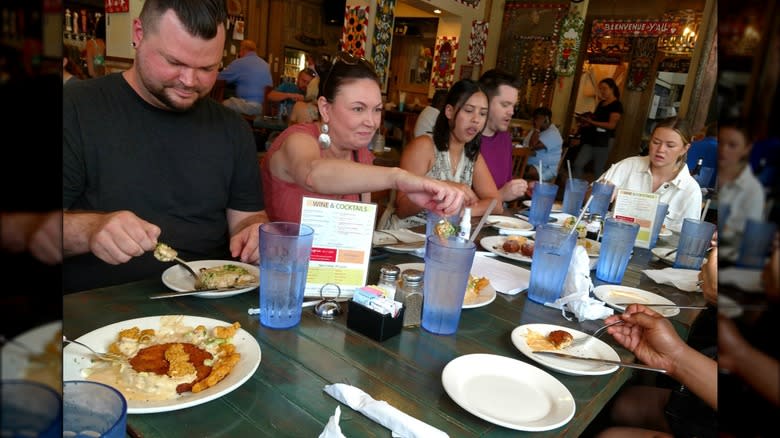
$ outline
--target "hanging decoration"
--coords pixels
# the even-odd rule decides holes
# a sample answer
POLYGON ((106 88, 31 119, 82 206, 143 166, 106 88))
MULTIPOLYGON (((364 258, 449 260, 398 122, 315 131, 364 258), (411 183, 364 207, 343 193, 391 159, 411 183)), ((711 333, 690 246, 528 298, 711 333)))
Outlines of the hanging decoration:
POLYGON ((239 40, 239 41, 244 39, 245 26, 245 22, 242 17, 234 21, 233 34, 232 36, 233 40, 239 40))
POLYGON ((437 38, 434 54, 434 63, 431 81, 435 88, 450 88, 454 81, 454 69, 456 58, 456 53, 458 48, 457 37, 448 37, 444 36, 437 38))
POLYGON ((391 47, 394 25, 394 13, 396 0, 376 0, 377 11, 374 23, 375 27, 372 38, 372 60, 380 80, 381 87, 383 92, 387 90, 387 85, 388 69, 390 61, 391 47))
POLYGON ((112 13, 129 12, 129 0, 104 0, 104 6, 107 13, 112 13))
POLYGON ((555 73, 559 76, 570 76, 574 74, 581 45, 582 34, 584 29, 584 20, 578 12, 574 11, 570 11, 561 24, 560 33, 560 37, 558 41, 558 54, 556 58, 555 73))
POLYGON ((552 103, 552 92, 557 76, 554 70, 558 54, 558 44, 561 32, 561 25, 569 10, 569 3, 542 3, 520 2, 507 0, 505 4, 502 28, 498 51, 501 55, 497 60, 496 67, 507 71, 515 75, 523 86, 521 87, 515 117, 520 118, 530 118, 533 109, 542 106, 550 107, 552 103))
POLYGON ((345 24, 343 30, 341 45, 341 50, 347 52, 356 57, 365 57, 365 45, 367 38, 368 17, 370 5, 363 7, 359 6, 351 7, 347 6, 345 9, 345 24))
POLYGON ((484 62, 484 58, 487 44, 488 32, 488 22, 473 19, 470 38, 468 49, 467 63, 475 65, 480 65, 484 62))
POLYGON ((631 57, 629 64, 630 65, 627 84, 627 89, 634 91, 644 91, 650 82, 650 72, 656 56, 657 46, 657 38, 653 37, 644 37, 642 38, 633 38, 631 57))

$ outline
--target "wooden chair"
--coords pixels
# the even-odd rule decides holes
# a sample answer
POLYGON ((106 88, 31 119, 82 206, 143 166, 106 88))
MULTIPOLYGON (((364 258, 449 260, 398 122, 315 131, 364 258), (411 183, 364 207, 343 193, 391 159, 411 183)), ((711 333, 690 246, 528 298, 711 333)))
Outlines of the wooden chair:
MULTIPOLYGON (((562 178, 562 174, 561 172, 564 167, 566 161, 566 157, 569 149, 569 144, 565 144, 562 146, 561 157, 557 166, 556 178, 552 181, 559 184, 560 186, 563 181, 562 178)), ((571 178, 571 175, 569 175, 567 170, 567 178, 571 178)))
POLYGON ((279 102, 274 102, 270 101, 268 97, 270 93, 275 87, 269 85, 265 87, 264 96, 263 111, 263 115, 267 117, 276 117, 278 113, 279 109, 279 102))
MULTIPOLYGON (((529 157, 533 152, 530 148, 524 147, 514 147, 512 151, 513 168, 512 173, 513 179, 518 179, 523 178, 529 157)), ((514 208, 518 207, 520 200, 518 199, 508 203, 508 207, 514 208)))

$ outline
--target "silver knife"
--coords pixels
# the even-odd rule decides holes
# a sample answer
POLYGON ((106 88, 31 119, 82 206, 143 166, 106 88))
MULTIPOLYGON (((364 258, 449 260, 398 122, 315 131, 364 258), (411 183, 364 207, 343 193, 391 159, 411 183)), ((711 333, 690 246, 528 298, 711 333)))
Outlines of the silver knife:
POLYGON ((681 309, 694 309, 703 310, 707 309, 707 306, 686 305, 666 304, 641 303, 633 303, 630 302, 626 303, 612 303, 613 305, 620 306, 627 306, 631 304, 640 304, 649 307, 673 307, 681 309))
POLYGON ((533 351, 534 354, 537 354, 577 360, 595 362, 620 366, 625 367, 657 372, 662 373, 666 373, 666 370, 633 363, 597 358, 577 356, 551 351, 533 351))
POLYGON ((220 288, 197 290, 179 292, 175 292, 167 293, 163 294, 153 295, 148 298, 152 299, 156 299, 176 297, 182 296, 193 295, 203 293, 235 292, 236 290, 250 288, 254 288, 259 287, 259 283, 257 284, 249 284, 240 286, 232 287, 220 288))

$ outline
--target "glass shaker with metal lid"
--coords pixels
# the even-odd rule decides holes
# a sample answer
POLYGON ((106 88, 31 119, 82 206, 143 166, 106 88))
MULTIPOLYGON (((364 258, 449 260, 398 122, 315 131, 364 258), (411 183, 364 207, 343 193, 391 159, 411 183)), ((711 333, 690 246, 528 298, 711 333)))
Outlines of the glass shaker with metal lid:
POLYGON ((402 281, 394 299, 404 304, 404 314, 402 326, 409 327, 419 326, 421 322, 421 313, 423 301, 423 271, 412 269, 407 269, 402 274, 402 281))
POLYGON ((395 298, 396 295, 397 285, 400 273, 400 269, 396 265, 390 264, 382 264, 379 269, 380 274, 377 286, 387 291, 387 297, 391 298, 395 298))

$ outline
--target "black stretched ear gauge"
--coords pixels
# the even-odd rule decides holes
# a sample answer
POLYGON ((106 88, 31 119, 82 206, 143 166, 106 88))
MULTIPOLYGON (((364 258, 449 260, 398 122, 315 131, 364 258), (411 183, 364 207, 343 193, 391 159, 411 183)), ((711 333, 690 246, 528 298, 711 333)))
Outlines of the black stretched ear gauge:
POLYGON ((332 283, 325 283, 320 289, 320 296, 322 299, 314 308, 314 313, 320 318, 324 320, 333 320, 342 313, 341 307, 337 300, 340 297, 341 291, 340 287, 336 284, 332 283), (330 287, 328 286, 335 288, 336 292, 336 296, 334 297, 325 298, 326 287, 330 287))

